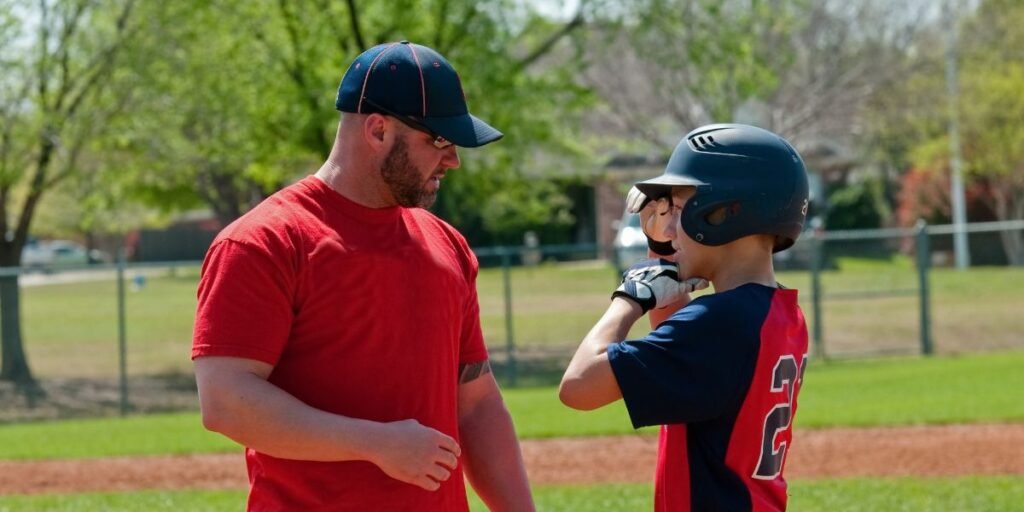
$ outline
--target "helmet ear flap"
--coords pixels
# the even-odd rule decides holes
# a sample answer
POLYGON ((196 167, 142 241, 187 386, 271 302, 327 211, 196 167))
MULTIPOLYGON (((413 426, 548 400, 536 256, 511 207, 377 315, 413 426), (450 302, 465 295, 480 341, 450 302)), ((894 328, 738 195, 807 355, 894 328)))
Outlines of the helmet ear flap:
POLYGON ((734 202, 729 204, 718 207, 713 210, 705 216, 705 221, 712 226, 719 226, 725 223, 730 218, 739 215, 742 210, 742 205, 738 202, 734 202))

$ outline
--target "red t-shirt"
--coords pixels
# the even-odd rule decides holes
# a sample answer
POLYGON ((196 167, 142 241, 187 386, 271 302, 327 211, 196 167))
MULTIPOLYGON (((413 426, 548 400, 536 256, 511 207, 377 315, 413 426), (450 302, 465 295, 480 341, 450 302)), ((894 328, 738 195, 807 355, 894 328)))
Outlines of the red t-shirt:
MULTIPOLYGON (((476 288, 477 260, 456 230, 423 209, 393 208, 370 209, 351 202, 312 175, 272 196, 220 233, 207 254, 200 281, 192 357, 229 356, 259 360, 275 366, 268 380, 312 407, 346 416, 385 422, 412 418, 458 439, 457 403, 458 365, 487 359, 480 326, 476 288)), ((251 488, 248 510, 380 510, 455 511, 468 509, 461 466, 433 493, 391 478, 369 462, 314 462, 278 459, 247 448, 246 458, 251 488)))

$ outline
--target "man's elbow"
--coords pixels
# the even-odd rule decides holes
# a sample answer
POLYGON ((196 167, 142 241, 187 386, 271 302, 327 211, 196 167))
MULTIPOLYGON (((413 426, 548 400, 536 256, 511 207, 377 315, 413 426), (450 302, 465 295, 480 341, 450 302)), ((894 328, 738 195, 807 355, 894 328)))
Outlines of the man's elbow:
POLYGON ((579 379, 571 378, 564 378, 561 383, 559 389, 559 399, 565 405, 573 409, 586 411, 596 409, 599 405, 588 399, 585 383, 579 379))
POLYGON ((203 426, 206 430, 223 434, 228 435, 231 429, 231 419, 233 415, 230 411, 228 405, 224 399, 218 396, 217 390, 200 388, 200 411, 203 426))
POLYGON ((206 404, 201 404, 200 410, 201 414, 202 424, 206 430, 214 432, 222 433, 225 427, 224 424, 223 414, 215 408, 206 404))

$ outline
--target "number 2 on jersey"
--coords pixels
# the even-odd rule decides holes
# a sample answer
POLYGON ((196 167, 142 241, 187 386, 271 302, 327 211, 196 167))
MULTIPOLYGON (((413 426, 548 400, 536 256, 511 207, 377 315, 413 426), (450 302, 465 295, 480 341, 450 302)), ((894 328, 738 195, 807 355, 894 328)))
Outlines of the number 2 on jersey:
POLYGON ((774 406, 765 417, 761 446, 761 452, 757 466, 752 477, 756 479, 770 480, 778 476, 781 471, 788 443, 782 442, 776 450, 775 445, 775 440, 778 435, 791 427, 793 403, 797 388, 802 381, 804 369, 806 365, 807 358, 806 353, 798 365, 793 355, 784 355, 779 358, 773 370, 771 392, 776 393, 785 390, 787 394, 787 401, 774 406))

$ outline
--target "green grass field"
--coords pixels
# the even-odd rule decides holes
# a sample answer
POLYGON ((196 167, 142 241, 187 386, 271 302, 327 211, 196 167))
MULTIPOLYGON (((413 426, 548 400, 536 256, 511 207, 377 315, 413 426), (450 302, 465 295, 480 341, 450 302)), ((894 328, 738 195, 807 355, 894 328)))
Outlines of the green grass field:
MULTIPOLYGON (((1004 347, 1024 348, 1019 315, 1024 299, 1022 269, 980 269, 963 272, 937 270, 931 275, 935 339, 939 351, 954 355, 863 360, 811 361, 800 398, 796 428, 1024 421, 1024 384, 1024 351, 955 355, 959 352, 1004 347)), ((116 287, 112 281, 25 288, 23 293, 25 345, 37 376, 116 376, 116 287)), ((130 417, 0 425, 0 460, 241 451, 233 442, 203 430, 195 412, 130 417)), ((1024 477, 923 478, 798 480, 790 488, 792 510, 1018 510, 1024 496, 1024 477)), ((589 265, 546 265, 512 270, 516 343, 568 347, 566 354, 605 307, 615 276, 608 267, 589 265)), ((129 371, 136 374, 189 371, 188 351, 195 301, 196 274, 195 269, 149 279, 144 289, 127 294, 129 371)), ((911 297, 825 302, 826 347, 852 350, 896 347, 912 351, 917 343, 917 299, 911 297)), ((0 511, 29 510, 80 511, 239 510, 244 501, 245 491, 148 491, 144 492, 35 496, 0 496, 0 511)), ((623 434, 633 432, 621 403, 588 414, 569 410, 559 404, 553 386, 505 389, 505 397, 522 438, 623 434)), ((540 510, 567 511, 650 510, 650 485, 607 485, 594 487, 538 487, 535 491, 540 510)), ((840 260, 840 270, 822 275, 826 292, 914 287, 917 279, 906 259, 889 262, 840 260)), ((500 269, 483 269, 479 281, 483 325, 491 349, 504 346, 504 312, 500 269)), ((807 291, 808 273, 781 273, 781 282, 807 291)), ((473 510, 485 510, 473 495, 473 510)))
MULTIPOLYGON (((869 426, 1024 421, 1024 401, 1019 390, 1024 389, 1024 351, 970 355, 813 363, 806 372, 796 422, 798 428, 823 428, 843 426, 869 426)), ((237 451, 238 447, 221 437, 204 431, 196 412, 128 417, 0 425, 0 459, 70 458, 127 455, 237 451)), ((568 409, 558 402, 556 389, 552 387, 505 389, 504 396, 522 438, 627 434, 633 432, 621 402, 596 411, 581 412, 568 409)))
MULTIPOLYGON (((799 429, 851 425, 884 425, 965 422, 1024 421, 1024 403, 1015 389, 1022 389, 1020 366, 1024 365, 1024 352, 819 363, 808 368, 797 420, 799 429)), ((208 452, 240 452, 240 448, 220 436, 203 431, 196 413, 134 416, 126 419, 98 419, 9 425, 0 427, 0 459, 27 459, 208 452)), ((1024 477, 972 477, 968 478, 921 478, 798 480, 791 483, 791 509, 816 511, 847 510, 964 510, 1015 511, 1024 496, 1024 477)), ((0 497, 0 510, 92 511, 239 510, 246 494, 241 491, 160 491, 0 497)), ((507 389, 505 395, 522 437, 569 436, 631 432, 621 404, 590 413, 573 412, 558 404, 554 387, 507 389)), ((539 510, 566 511, 651 510, 650 485, 624 484, 595 486, 538 487, 534 490, 539 510)), ((474 511, 486 510, 478 499, 471 496, 474 511)))
MULTIPOLYGON (((801 480, 790 483, 790 510, 814 512, 934 511, 938 510, 1004 512, 1017 511, 1024 498, 1024 478, 1015 477, 908 479, 906 478, 874 479, 801 480)), ((102 510, 110 512, 160 511, 237 511, 245 500, 245 491, 148 491, 142 492, 0 497, 0 512, 43 510, 54 512, 80 512, 102 510)), ((614 511, 638 511, 651 510, 653 506, 652 489, 648 484, 620 484, 595 486, 538 486, 533 490, 538 510, 547 512, 614 511)), ((483 512, 487 509, 475 495, 470 495, 471 510, 483 512)))
MULTIPOLYGON (((24 288, 22 297, 25 346, 35 373, 42 377, 66 377, 115 376, 117 367, 117 320, 116 285, 112 280, 24 288)), ((617 277, 609 265, 597 263, 544 265, 511 270, 515 343, 522 348, 549 346, 565 353, 565 358, 604 310, 617 277)), ((957 352, 999 348, 1024 348, 1018 313, 1024 305, 1024 268, 977 268, 962 272, 941 268, 932 273, 933 336, 939 352, 957 352)), ((196 268, 184 268, 174 274, 150 277, 142 290, 127 293, 128 372, 141 374, 189 371, 188 353, 195 307, 196 268)), ((918 299, 911 296, 853 300, 826 300, 824 306, 823 325, 828 353, 897 349, 912 354, 918 347, 918 299)), ((916 287, 916 273, 904 258, 888 261, 840 259, 841 270, 823 273, 823 286, 826 294, 848 291, 905 289, 916 287)), ((484 335, 493 352, 500 353, 506 345, 504 298, 501 269, 482 269, 478 282, 484 335)), ((801 289, 805 314, 811 318, 808 272, 781 272, 780 282, 801 289)), ((648 329, 641 321, 630 334, 640 336, 648 329)))

